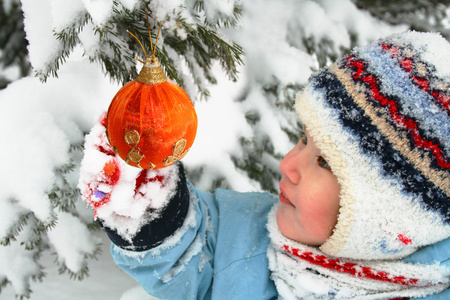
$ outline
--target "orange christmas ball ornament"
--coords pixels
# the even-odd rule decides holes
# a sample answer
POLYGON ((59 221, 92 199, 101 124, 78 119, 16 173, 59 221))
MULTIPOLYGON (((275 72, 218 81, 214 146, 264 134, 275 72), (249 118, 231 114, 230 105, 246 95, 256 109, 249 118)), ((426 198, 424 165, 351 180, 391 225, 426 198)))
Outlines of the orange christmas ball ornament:
POLYGON ((197 116, 193 104, 184 90, 180 87, 167 81, 166 77, 158 61, 154 56, 155 45, 152 49, 152 58, 147 58, 145 64, 136 80, 128 83, 120 89, 111 102, 107 113, 106 124, 106 130, 109 142, 117 154, 130 165, 144 169, 156 169, 168 166, 183 158, 189 150, 195 139, 197 128, 197 116))

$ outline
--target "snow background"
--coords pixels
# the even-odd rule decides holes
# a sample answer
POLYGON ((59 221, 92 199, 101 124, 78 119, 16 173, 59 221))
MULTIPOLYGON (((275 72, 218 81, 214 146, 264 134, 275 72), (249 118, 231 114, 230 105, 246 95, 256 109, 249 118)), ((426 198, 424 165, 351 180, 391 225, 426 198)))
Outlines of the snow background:
MULTIPOLYGON (((31 299, 151 299, 135 282, 116 267, 109 253, 109 242, 103 231, 91 235, 82 223, 68 214, 53 210, 46 193, 58 179, 52 169, 73 160, 79 163, 82 153, 68 153, 71 144, 81 143, 100 114, 107 109, 110 101, 121 86, 110 81, 102 72, 99 66, 90 62, 85 54, 89 51, 97 51, 93 37, 86 28, 81 43, 59 69, 57 78, 49 78, 45 84, 35 77, 28 77, 16 81, 0 92, 0 134, 4 145, 0 150, 1 163, 0 174, 0 236, 4 235, 23 213, 30 211, 43 223, 50 222, 57 214, 58 224, 45 237, 50 247, 39 260, 47 274, 42 283, 31 283, 31 299), (71 280, 67 274, 58 275, 55 259, 62 260, 74 273, 82 267, 83 254, 90 253, 99 241, 103 251, 98 261, 89 260, 90 276, 82 281, 71 280)), ((218 79, 218 84, 209 88, 212 97, 207 101, 196 101, 195 105, 199 120, 199 126, 196 141, 183 162, 188 167, 215 166, 204 170, 213 176, 215 172, 225 173, 233 189, 238 191, 261 190, 260 186, 235 169, 229 154, 239 155, 238 136, 251 136, 251 129, 243 113, 249 106, 257 107, 263 121, 260 130, 266 130, 280 152, 286 153, 293 145, 281 131, 279 124, 261 100, 263 83, 278 79, 287 82, 305 83, 314 68, 318 66, 316 57, 307 53, 298 42, 303 36, 326 37, 332 40, 336 48, 350 46, 350 34, 357 34, 360 44, 394 32, 402 31, 407 27, 391 27, 358 10, 349 0, 294 1, 252 0, 244 3, 244 15, 240 28, 223 30, 223 34, 228 35, 242 45, 247 53, 238 82, 230 82, 217 66, 212 67, 218 79), (244 88, 251 88, 245 102, 234 101, 244 88)), ((31 62, 35 70, 49 68, 48 62, 59 50, 52 31, 62 28, 81 11, 88 11, 97 25, 103 23, 111 14, 112 0, 73 0, 69 1, 47 0, 22 0, 31 62)), ((23 280, 35 271, 30 252, 23 249, 19 241, 26 241, 30 232, 25 228, 18 240, 7 247, 0 247, 0 280, 5 278, 13 282, 1 291, 0 299, 14 299, 14 290, 21 291, 26 288, 23 280)), ((183 4, 181 0, 156 0, 151 3, 154 14, 162 16, 183 4)), ((207 8, 212 16, 217 11, 229 11, 235 1, 210 0, 207 8)), ((79 219, 91 222, 94 213, 80 200, 77 209, 79 219)), ((74 187, 78 181, 78 172, 72 172, 68 179, 74 187)), ((120 0, 126 6, 132 8, 138 0, 120 0)), ((203 176, 207 180, 198 184, 199 189, 209 187, 208 176, 203 176)), ((17 73, 12 69, 6 71, 12 78, 17 73)))

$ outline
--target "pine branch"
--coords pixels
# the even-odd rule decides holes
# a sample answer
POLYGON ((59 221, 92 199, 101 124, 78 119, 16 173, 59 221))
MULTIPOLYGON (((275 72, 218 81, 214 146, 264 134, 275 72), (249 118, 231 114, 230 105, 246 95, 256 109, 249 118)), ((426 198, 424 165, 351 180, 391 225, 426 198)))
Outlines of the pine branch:
POLYGON ((79 272, 74 272, 67 267, 64 262, 59 261, 58 256, 56 253, 52 253, 56 256, 54 263, 58 265, 58 273, 61 275, 67 273, 71 279, 80 281, 89 276, 89 269, 88 265, 86 261, 88 259, 93 259, 97 260, 99 255, 102 253, 101 246, 101 244, 97 244, 95 249, 93 253, 91 254, 85 253, 84 255, 83 264, 79 272))
POLYGON ((4 277, 1 277, 0 280, 0 295, 2 291, 2 290, 7 287, 7 285, 11 282, 9 281, 4 277))
POLYGON ((228 76, 231 80, 236 81, 237 79, 237 72, 238 74, 237 66, 243 64, 242 56, 245 54, 242 47, 235 43, 231 45, 218 36, 216 32, 205 27, 198 25, 198 33, 199 37, 209 50, 210 57, 219 59, 223 68, 226 72, 228 76))
POLYGON ((85 13, 79 15, 75 18, 73 22, 64 29, 58 32, 54 32, 55 37, 59 42, 59 48, 54 58, 47 62, 46 67, 43 69, 35 71, 35 75, 40 78, 41 82, 46 82, 49 76, 58 77, 57 72, 61 64, 65 63, 66 59, 67 59, 74 48, 79 42, 78 34, 80 33, 82 29, 87 23, 90 18, 89 14, 85 13))
POLYGON ((84 149, 83 141, 79 143, 70 145, 69 151, 69 155, 71 158, 68 163, 61 166, 55 169, 54 172, 56 176, 56 179, 53 185, 53 188, 48 192, 48 196, 54 208, 59 208, 60 211, 69 211, 74 210, 76 202, 80 200, 81 193, 78 188, 70 183, 67 178, 69 176, 75 171, 77 166, 74 162, 76 156, 76 152, 81 154, 84 149))
MULTIPOLYGON (((26 299, 30 298, 32 291, 30 287, 30 280, 37 282, 42 282, 42 279, 47 275, 43 270, 43 266, 38 263, 37 262, 41 254, 42 250, 39 246, 36 249, 30 250, 26 249, 31 252, 24 253, 18 253, 19 257, 21 255, 32 253, 30 257, 37 268, 36 272, 29 274, 24 274, 22 278, 18 277, 14 278, 14 280, 22 280, 24 286, 23 291, 19 291, 20 293, 15 295, 15 299, 26 299)), ((5 287, 12 282, 6 277, 0 277, 0 294, 5 287)))
MULTIPOLYGON (((235 3, 232 16, 225 14, 222 12, 216 12, 216 15, 212 18, 205 16, 205 24, 209 27, 213 28, 222 27, 234 27, 238 25, 238 22, 242 14, 242 5, 235 3)), ((201 13, 205 11, 204 0, 196 0, 193 5, 192 9, 198 13, 201 13)))
POLYGON ((3 1, 0 1, 0 50, 1 48, 0 57, 0 67, 5 68, 13 66, 18 66, 20 69, 20 77, 28 76, 31 66, 27 58, 28 54, 27 46, 28 42, 25 37, 25 34, 23 20, 23 14, 19 1, 11 1, 11 6, 8 12, 4 9, 3 1))
POLYGON ((367 11, 377 18, 393 25, 405 24, 409 25, 411 30, 424 31, 436 31, 441 33, 446 38, 450 41, 450 30, 447 25, 450 16, 448 12, 450 5, 449 1, 431 0, 424 0, 416 1, 400 0, 396 1, 382 0, 371 1, 365 0, 353 0, 358 7, 367 11))
MULTIPOLYGON (((213 84, 217 82, 211 71, 212 63, 217 60, 230 79, 237 80, 238 66, 243 64, 242 57, 244 53, 243 49, 235 43, 226 41, 216 33, 216 29, 222 27, 235 26, 242 12, 241 6, 235 5, 232 16, 219 13, 209 21, 203 18, 204 23, 200 23, 200 17, 193 16, 197 23, 189 23, 182 15, 181 11, 174 11, 172 15, 167 15, 166 20, 174 21, 177 25, 176 29, 163 27, 161 32, 163 43, 157 47, 156 54, 168 77, 177 82, 180 86, 184 86, 183 80, 179 73, 180 66, 175 64, 180 55, 185 58, 196 86, 201 96, 205 97, 209 95, 206 82, 213 84), (195 58, 195 62, 191 58, 195 58)), ((152 17, 152 12, 148 9, 150 1, 142 1, 134 10, 128 10, 117 1, 113 1, 114 6, 110 19, 104 24, 94 27, 92 34, 97 40, 95 49, 84 49, 91 62, 99 63, 106 74, 113 80, 124 84, 137 78, 137 72, 135 58, 143 56, 142 50, 137 42, 127 33, 127 29, 140 40, 146 49, 150 49, 149 35, 145 17, 148 10, 152 26, 158 24, 152 17)), ((81 43, 78 34, 83 30, 88 30, 86 24, 93 21, 87 12, 78 16, 72 23, 63 30, 55 33, 60 48, 55 58, 48 62, 46 68, 35 72, 44 81, 50 76, 57 77, 57 72, 60 66, 67 58, 76 45, 81 43)), ((203 13, 203 1, 197 1, 191 11, 198 13, 203 13)), ((152 38, 156 40, 156 30, 152 33, 152 38)), ((186 10, 186 6, 179 9, 186 10)))
POLYGON ((28 212, 28 213, 20 215, 19 218, 12 228, 9 229, 9 231, 1 241, 0 239, 0 245, 3 246, 9 246, 12 242, 17 240, 17 236, 22 232, 24 228, 28 223, 28 219, 33 216, 33 212, 28 212))
POLYGON ((55 174, 57 177, 53 187, 48 194, 48 197, 52 203, 54 208, 58 208, 62 211, 68 211, 74 208, 76 202, 80 200, 80 192, 77 187, 72 187, 65 176, 74 171, 76 166, 72 161, 68 163, 55 170, 55 174))

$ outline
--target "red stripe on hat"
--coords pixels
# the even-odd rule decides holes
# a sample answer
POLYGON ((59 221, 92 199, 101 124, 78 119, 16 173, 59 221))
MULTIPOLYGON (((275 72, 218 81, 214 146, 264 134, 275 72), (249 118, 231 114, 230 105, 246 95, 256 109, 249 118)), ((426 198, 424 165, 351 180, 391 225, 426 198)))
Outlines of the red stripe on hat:
POLYGON ((430 82, 425 78, 417 75, 413 75, 413 71, 414 71, 413 67, 415 63, 413 59, 409 57, 405 58, 401 57, 401 50, 397 47, 390 45, 385 44, 381 47, 390 53, 393 57, 397 58, 398 61, 401 67, 411 75, 412 81, 416 84, 423 90, 433 97, 436 101, 436 103, 440 104, 443 110, 447 112, 448 115, 450 115, 450 97, 441 91, 438 91, 430 89, 430 82))
POLYGON ((444 157, 443 151, 434 143, 422 137, 419 132, 419 126, 415 121, 399 113, 399 108, 396 102, 388 98, 381 93, 379 85, 375 76, 368 73, 364 62, 359 60, 354 56, 349 56, 346 58, 348 67, 352 67, 356 69, 352 74, 353 80, 368 83, 371 96, 383 106, 387 107, 390 112, 391 117, 399 127, 408 129, 416 146, 422 149, 430 150, 440 168, 450 169, 450 163, 448 159, 444 157))

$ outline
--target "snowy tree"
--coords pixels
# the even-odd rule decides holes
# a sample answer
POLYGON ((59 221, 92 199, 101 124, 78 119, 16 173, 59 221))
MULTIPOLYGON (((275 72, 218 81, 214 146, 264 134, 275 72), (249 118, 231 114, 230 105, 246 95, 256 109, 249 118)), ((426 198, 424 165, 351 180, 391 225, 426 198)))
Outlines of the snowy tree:
MULTIPOLYGON (((313 71, 325 65, 353 47, 392 33, 410 28, 439 30, 447 35, 449 4, 428 0, 433 5, 423 6, 424 1, 406 2, 404 11, 386 1, 310 0, 255 0, 251 1, 193 0, 124 0, 102 1, 79 0, 65 1, 41 0, 21 0, 30 60, 36 77, 27 77, 12 83, 0 93, 0 135, 7 144, 0 151, 2 166, 0 170, 0 286, 11 284, 20 298, 30 296, 29 280, 42 280, 45 272, 39 258, 44 251, 52 252, 61 272, 80 279, 88 275, 88 260, 98 254, 99 242, 89 231, 96 228, 91 211, 83 207, 76 187, 84 137, 122 84, 135 78, 142 65, 134 59, 144 57, 139 43, 125 31, 136 34, 146 50, 150 50, 145 11, 149 13, 150 27, 154 40, 158 23, 163 25, 156 53, 168 76, 183 86, 194 102, 199 116, 198 138, 184 162, 190 179, 199 188, 209 190, 222 187, 243 191, 262 190, 277 191, 279 173, 278 166, 281 158, 297 141, 301 124, 292 110, 295 95, 313 71), (422 15, 420 28, 413 20, 422 15), (390 20, 392 15, 398 16, 398 21, 390 20)), ((18 1, 2 0, 4 12, 10 15, 18 1)), ((5 45, 0 57, 5 57, 5 45)))
MULTIPOLYGON (((124 84, 135 79, 138 74, 135 58, 144 56, 141 47, 127 31, 131 32, 141 41, 145 49, 150 50, 149 30, 153 30, 152 35, 156 38, 158 24, 162 24, 162 31, 158 42, 164 46, 156 49, 156 55, 165 69, 166 74, 185 88, 193 96, 207 96, 207 84, 215 82, 214 74, 210 73, 212 61, 218 60, 231 79, 236 81, 237 65, 241 63, 241 47, 218 36, 214 29, 219 26, 235 26, 240 15, 240 9, 232 0, 219 11, 217 7, 201 1, 189 1, 185 4, 178 1, 139 1, 113 1, 103 7, 107 11, 91 13, 96 8, 94 3, 84 6, 77 2, 66 18, 60 18, 53 30, 56 39, 54 47, 38 66, 32 61, 37 75, 44 81, 51 75, 56 76, 59 66, 70 54, 76 46, 80 45, 91 62, 98 62, 109 77, 124 84), (188 67, 188 72, 181 73, 178 67, 183 64, 188 67), (146 23, 146 12, 150 13, 150 24, 146 23)), ((67 3, 56 4, 52 3, 53 6, 67 6, 67 3)))
POLYGON ((448 1, 430 0, 417 0, 413 1, 407 0, 395 1, 395 2, 387 0, 354 0, 355 4, 360 8, 368 11, 377 18, 393 25, 403 24, 407 24, 410 29, 420 31, 436 31, 441 33, 445 38, 450 39, 450 18, 449 3, 448 1))
MULTIPOLYGON (((168 76, 185 87, 194 99, 208 96, 207 84, 216 83, 215 75, 211 71, 212 62, 218 61, 229 78, 235 81, 242 54, 242 48, 216 34, 216 28, 235 26, 241 12, 234 0, 222 5, 200 1, 185 3, 181 1, 45 1, 23 0, 21 4, 24 12, 26 37, 29 42, 29 56, 35 74, 45 85, 30 77, 13 83, 0 95, 1 129, 4 139, 10 144, 1 151, 4 158, 1 174, 0 210, 2 214, 0 225, 0 282, 2 288, 11 282, 18 297, 28 297, 31 292, 29 287, 30 280, 43 280, 45 267, 39 264, 39 258, 43 251, 53 252, 61 273, 68 273, 72 278, 83 279, 88 273, 87 259, 97 257, 99 250, 99 240, 88 232, 99 227, 93 221, 91 212, 83 207, 77 187, 78 168, 82 155, 84 136, 89 130, 96 115, 107 108, 104 101, 95 102, 96 90, 86 91, 85 96, 80 93, 85 87, 79 84, 91 76, 92 70, 84 69, 86 73, 67 86, 64 80, 56 80, 62 65, 73 56, 81 52, 93 65, 102 69, 112 81, 122 84, 136 78, 138 68, 135 57, 143 57, 143 50, 127 30, 133 33, 142 42, 144 50, 150 49, 149 32, 160 23, 164 27, 158 41, 165 46, 157 49, 156 53, 168 76), (63 87, 69 88, 66 96, 61 94, 63 87), (145 18, 147 10, 150 16, 148 27, 145 18)), ((112 90, 117 90, 117 86, 102 83, 112 90)), ((5 51, 2 57, 6 59, 9 52, 5 51)), ((18 4, 12 0, 9 6, 18 4)), ((11 32, 20 34, 20 30, 11 32)), ((113 97, 108 94, 105 99, 113 97)))
POLYGON ((10 69, 9 75, 1 74, 0 77, 0 89, 5 88, 8 83, 15 79, 29 75, 31 67, 28 57, 27 47, 28 43, 25 38, 25 34, 23 26, 23 14, 21 9, 19 0, 0 0, 0 69, 10 69))

